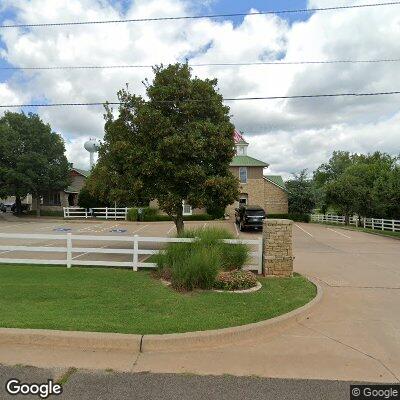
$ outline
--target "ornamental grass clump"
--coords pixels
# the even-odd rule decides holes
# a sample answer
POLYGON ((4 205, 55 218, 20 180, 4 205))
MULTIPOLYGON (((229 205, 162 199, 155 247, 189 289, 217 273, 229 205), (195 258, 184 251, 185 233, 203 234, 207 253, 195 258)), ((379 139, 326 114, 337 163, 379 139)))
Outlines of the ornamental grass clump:
POLYGON ((227 230, 216 228, 187 230, 179 237, 197 239, 192 243, 172 243, 167 246, 165 250, 156 257, 156 261, 160 276, 170 276, 172 286, 178 290, 209 289, 213 288, 218 274, 224 270, 229 271, 241 268, 248 259, 249 253, 247 246, 239 244, 227 244, 222 242, 223 239, 232 239, 233 237, 227 230))

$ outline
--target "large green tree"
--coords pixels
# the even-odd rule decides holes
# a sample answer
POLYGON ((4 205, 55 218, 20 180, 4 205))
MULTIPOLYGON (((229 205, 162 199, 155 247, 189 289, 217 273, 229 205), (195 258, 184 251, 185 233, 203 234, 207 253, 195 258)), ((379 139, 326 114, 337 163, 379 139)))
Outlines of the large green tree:
POLYGON ((288 193, 289 213, 296 213, 307 214, 312 212, 315 207, 316 203, 316 192, 314 186, 313 180, 308 177, 307 170, 303 170, 297 174, 293 174, 293 177, 285 183, 288 193))
POLYGON ((230 121, 229 108, 223 105, 223 99, 217 90, 217 80, 201 79, 192 76, 191 70, 187 64, 177 64, 166 66, 158 66, 153 68, 155 76, 152 83, 145 81, 148 100, 130 93, 128 88, 117 93, 120 103, 118 118, 114 118, 112 110, 107 107, 104 142, 100 149, 98 162, 92 174, 89 185, 93 193, 112 202, 130 203, 137 199, 157 199, 160 208, 174 219, 178 233, 183 232, 183 200, 195 208, 215 206, 224 207, 237 199, 239 183, 229 170, 229 165, 234 155, 233 126, 230 121))
POLYGON ((395 217, 398 209, 396 205, 398 183, 398 168, 397 164, 398 158, 385 153, 377 152, 370 154, 351 154, 347 152, 335 152, 327 164, 322 164, 314 173, 315 186, 320 190, 325 205, 334 207, 336 211, 345 215, 347 219, 350 215, 355 213, 362 217, 395 217))
POLYGON ((21 212, 21 199, 30 193, 35 199, 50 190, 63 190, 69 183, 69 165, 65 153, 65 147, 61 136, 56 133, 35 114, 30 114, 6 112, 0 120, 0 197, 11 196, 16 196, 17 212, 21 212))

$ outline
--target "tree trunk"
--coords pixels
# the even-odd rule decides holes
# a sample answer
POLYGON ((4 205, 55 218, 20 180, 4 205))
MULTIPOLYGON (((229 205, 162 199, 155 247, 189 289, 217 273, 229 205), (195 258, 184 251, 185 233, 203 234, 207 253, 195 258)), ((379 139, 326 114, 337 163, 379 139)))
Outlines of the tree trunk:
POLYGON ((348 226, 349 225, 350 217, 349 213, 346 213, 345 216, 345 226, 348 226))
POLYGON ((176 217, 175 215, 174 220, 176 227, 178 236, 181 235, 184 231, 183 211, 183 206, 181 205, 177 210, 176 217))
POLYGON ((16 203, 15 212, 18 216, 19 215, 22 213, 22 203, 21 199, 19 195, 16 195, 16 200, 15 205, 16 203))

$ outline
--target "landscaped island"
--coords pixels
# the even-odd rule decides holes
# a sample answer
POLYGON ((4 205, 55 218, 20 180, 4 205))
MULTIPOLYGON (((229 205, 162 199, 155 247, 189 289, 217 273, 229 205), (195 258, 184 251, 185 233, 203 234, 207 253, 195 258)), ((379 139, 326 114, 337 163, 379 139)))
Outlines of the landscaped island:
POLYGON ((0 327, 13 328, 24 328, 144 334, 158 334, 207 330, 242 325, 275 317, 300 307, 312 300, 316 294, 316 287, 302 276, 296 275, 292 278, 276 279, 260 278, 263 288, 257 292, 241 295, 208 291, 181 293, 164 286, 148 272, 133 273, 129 270, 89 268, 68 269, 64 267, 50 266, 28 266, 2 265, 0 269, 0 327))

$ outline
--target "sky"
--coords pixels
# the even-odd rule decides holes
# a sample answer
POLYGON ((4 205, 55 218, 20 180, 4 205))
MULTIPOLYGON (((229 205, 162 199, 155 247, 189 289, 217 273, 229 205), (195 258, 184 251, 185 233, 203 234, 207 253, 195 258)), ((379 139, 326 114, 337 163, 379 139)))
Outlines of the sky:
MULTIPOLYGON (((400 58, 400 6, 384 6, 376 8, 307 13, 254 16, 227 18, 104 25, 13 29, 0 28, 0 68, 9 66, 20 67, 77 65, 165 64, 190 59, 190 63, 210 63, 276 61, 297 61, 400 58)), ((356 152, 384 151, 397 156, 400 152, 400 95, 372 97, 248 101, 229 103, 233 122, 250 144, 249 155, 270 163, 267 173, 289 175, 306 168, 311 171, 327 160, 335 149, 356 152)), ((217 78, 220 92, 226 97, 249 97, 282 96, 325 93, 399 91, 400 62, 391 63, 248 66, 232 67, 193 67, 193 74, 203 78, 217 78)), ((366 0, 98 0, 0 0, 0 22, 5 23, 35 23, 210 14, 242 13, 256 11, 311 8, 370 3, 366 0)), ((99 102, 116 100, 116 92, 128 83, 131 91, 144 96, 143 78, 153 78, 151 69, 117 69, 111 70, 0 71, 0 105, 64 102, 99 102)), ((89 157, 82 145, 90 137, 102 138, 104 130, 103 107, 98 107, 24 109, 37 113, 64 137, 69 160, 77 167, 88 168, 89 157)))

